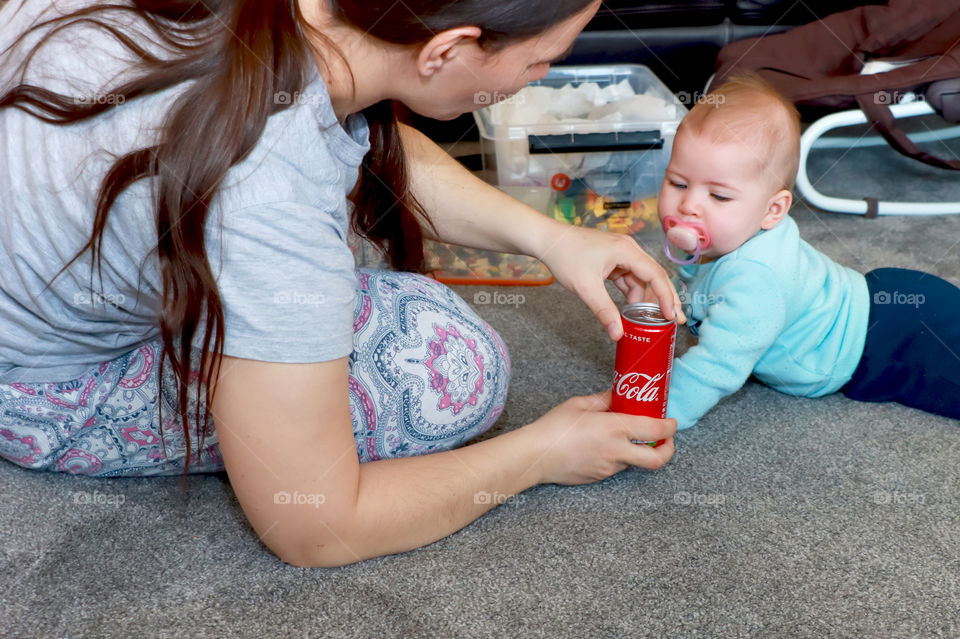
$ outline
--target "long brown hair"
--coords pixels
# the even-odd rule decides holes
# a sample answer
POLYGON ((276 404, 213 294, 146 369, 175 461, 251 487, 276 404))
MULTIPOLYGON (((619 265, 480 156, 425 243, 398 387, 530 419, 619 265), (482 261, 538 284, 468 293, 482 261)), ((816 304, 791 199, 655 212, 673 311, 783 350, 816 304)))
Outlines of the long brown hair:
MULTIPOLYGON (((307 31, 342 59, 334 44, 305 22, 296 0, 131 0, 131 4, 97 4, 41 22, 19 37, 14 47, 31 31, 47 29, 22 63, 21 83, 0 95, 0 109, 13 106, 54 125, 69 125, 190 80, 194 81, 172 104, 154 146, 128 151, 109 168, 99 189, 92 232, 86 243, 53 279, 89 250, 97 273, 101 273, 103 231, 112 206, 123 190, 141 179, 154 178, 157 241, 156 252, 162 284, 160 368, 169 359, 177 385, 177 408, 186 437, 186 474, 191 457, 188 405, 188 380, 200 371, 214 381, 223 353, 223 310, 205 248, 204 229, 211 204, 228 171, 256 146, 270 116, 290 105, 275 98, 281 91, 293 96, 305 86, 318 55, 304 35, 307 31), (23 82, 32 56, 54 34, 78 23, 94 24, 123 43, 140 60, 136 77, 108 91, 116 100, 82 100, 23 82), (168 55, 159 56, 137 41, 138 36, 97 15, 106 12, 130 13, 141 19, 168 55), (191 362, 191 345, 202 326, 201 366, 194 372, 191 362)), ((539 33, 586 8, 593 0, 404 0, 326 0, 336 18, 386 42, 403 45, 421 44, 443 29, 474 24, 482 29, 481 44, 495 48, 539 33)), ((370 129, 371 150, 364 160, 354 195, 353 229, 382 248, 395 268, 420 270, 423 256, 421 226, 430 220, 407 187, 406 162, 398 127, 399 106, 386 101, 364 110, 370 129)), ((198 384, 195 419, 198 455, 207 431, 212 392, 209 384, 198 384), (206 387, 205 402, 198 395, 206 387)))

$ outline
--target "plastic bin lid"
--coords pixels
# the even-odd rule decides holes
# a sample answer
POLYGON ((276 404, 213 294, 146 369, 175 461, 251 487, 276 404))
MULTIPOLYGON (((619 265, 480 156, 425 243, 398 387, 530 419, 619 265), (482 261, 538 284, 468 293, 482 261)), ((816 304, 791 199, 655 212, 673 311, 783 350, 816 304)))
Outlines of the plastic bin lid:
POLYGON ((576 86, 592 81, 602 87, 628 80, 637 94, 649 94, 660 98, 676 107, 677 116, 669 120, 631 120, 615 122, 603 121, 560 123, 494 124, 491 120, 490 106, 474 112, 474 117, 482 137, 490 139, 523 139, 531 135, 552 135, 641 131, 658 131, 663 135, 674 134, 687 109, 662 81, 646 66, 633 64, 611 65, 554 66, 546 77, 527 86, 545 86, 559 88, 569 84, 576 86))

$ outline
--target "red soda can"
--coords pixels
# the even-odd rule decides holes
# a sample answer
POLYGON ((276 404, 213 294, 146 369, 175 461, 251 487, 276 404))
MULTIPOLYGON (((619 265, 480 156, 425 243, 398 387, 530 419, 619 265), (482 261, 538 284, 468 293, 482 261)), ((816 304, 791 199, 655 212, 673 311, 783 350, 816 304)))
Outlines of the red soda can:
MULTIPOLYGON (((633 303, 624 307, 621 312, 624 335, 617 343, 614 382, 610 411, 652 417, 661 419, 666 417, 669 385, 674 356, 676 332, 676 322, 665 318, 657 303, 633 303)), ((657 442, 636 442, 658 446, 665 441, 661 440, 657 442)))

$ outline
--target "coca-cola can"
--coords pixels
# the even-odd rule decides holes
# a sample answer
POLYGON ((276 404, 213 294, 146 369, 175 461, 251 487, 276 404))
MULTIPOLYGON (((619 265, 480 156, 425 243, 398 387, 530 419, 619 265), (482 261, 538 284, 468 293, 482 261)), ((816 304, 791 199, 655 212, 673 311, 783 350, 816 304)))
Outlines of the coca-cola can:
MULTIPOLYGON (((633 303, 625 306, 621 312, 624 334, 617 344, 615 364, 614 383, 610 411, 652 417, 661 419, 666 417, 669 385, 674 355, 676 335, 676 322, 665 318, 657 303, 633 303)), ((658 446, 660 442, 636 442, 658 446)))

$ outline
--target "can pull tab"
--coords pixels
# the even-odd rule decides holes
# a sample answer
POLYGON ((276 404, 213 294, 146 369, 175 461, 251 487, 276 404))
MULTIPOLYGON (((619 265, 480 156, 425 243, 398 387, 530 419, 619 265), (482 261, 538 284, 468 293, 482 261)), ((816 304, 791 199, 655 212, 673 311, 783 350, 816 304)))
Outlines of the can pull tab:
POLYGON ((663 227, 665 231, 664 248, 667 257, 675 263, 684 265, 693 263, 698 259, 702 251, 710 246, 711 240, 709 233, 704 225, 698 222, 683 222, 673 216, 668 216, 663 219, 663 227), (692 255, 688 260, 682 260, 674 256, 670 248, 671 244, 692 255))
POLYGON ((646 444, 654 448, 655 448, 665 443, 667 439, 660 439, 662 440, 650 441, 631 440, 631 443, 636 444, 646 444))

